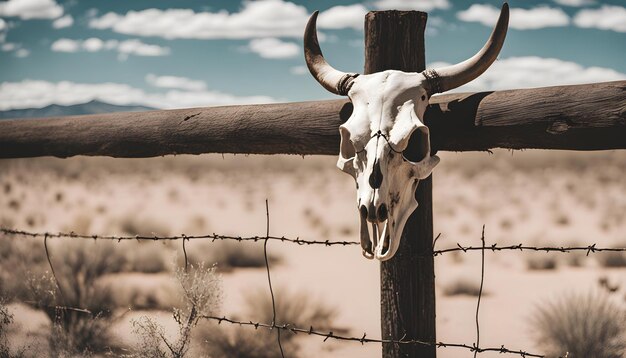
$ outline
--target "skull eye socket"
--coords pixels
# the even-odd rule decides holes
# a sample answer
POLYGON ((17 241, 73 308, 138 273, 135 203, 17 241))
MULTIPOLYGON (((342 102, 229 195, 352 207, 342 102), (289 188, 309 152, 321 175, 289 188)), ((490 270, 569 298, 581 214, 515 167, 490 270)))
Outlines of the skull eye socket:
POLYGON ((402 153, 404 159, 413 162, 420 162, 426 157, 429 152, 430 143, 429 142, 428 129, 424 127, 420 127, 412 133, 407 146, 402 153))
POLYGON ((353 158, 356 154, 355 148, 353 144, 350 140, 350 134, 348 130, 340 126, 341 141, 340 146, 340 152, 341 156, 345 159, 349 159, 353 158))

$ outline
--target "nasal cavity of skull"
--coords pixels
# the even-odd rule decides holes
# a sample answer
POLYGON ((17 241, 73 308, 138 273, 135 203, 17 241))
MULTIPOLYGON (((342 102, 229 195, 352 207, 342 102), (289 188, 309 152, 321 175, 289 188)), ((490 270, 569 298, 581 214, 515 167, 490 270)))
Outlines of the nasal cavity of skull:
POLYGON ((372 204, 369 209, 365 205, 361 205, 359 209, 361 217, 371 222, 381 222, 385 221, 388 217, 388 210, 386 205, 383 203, 375 210, 372 204))
POLYGON ((418 128, 418 129, 414 131, 409 139, 408 144, 402 154, 405 159, 412 162, 420 162, 425 158, 429 151, 429 147, 430 145, 428 136, 427 129, 418 128))
POLYGON ((356 152, 353 144, 350 139, 350 134, 348 130, 344 128, 340 127, 341 141, 340 147, 341 145, 340 152, 341 156, 345 159, 349 159, 355 156, 356 152))
POLYGON ((369 177, 369 183, 373 190, 374 189, 379 189, 382 184, 383 179, 383 175, 381 170, 380 167, 380 163, 377 159, 374 163, 372 172, 369 177))

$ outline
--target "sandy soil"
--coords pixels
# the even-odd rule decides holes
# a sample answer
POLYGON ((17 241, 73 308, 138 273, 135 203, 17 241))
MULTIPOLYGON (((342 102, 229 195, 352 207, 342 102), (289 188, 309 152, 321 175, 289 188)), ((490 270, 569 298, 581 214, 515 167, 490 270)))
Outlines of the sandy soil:
MULTIPOLYGON (((73 231, 81 233, 123 234, 132 231, 156 235, 220 233, 246 236, 265 234, 265 199, 270 200, 270 234, 308 239, 357 240, 357 217, 353 179, 334 168, 334 157, 306 157, 184 156, 139 160, 99 158, 0 160, 0 226, 39 231, 73 231)), ((626 153, 505 152, 499 150, 494 156, 484 153, 442 154, 442 163, 434 173, 434 203, 435 233, 441 233, 437 248, 461 245, 479 245, 482 225, 486 225, 486 243, 513 244, 519 243, 560 246, 573 244, 626 245, 626 153)), ((626 299, 626 268, 603 268, 595 256, 583 259, 573 254, 487 253, 485 287, 480 313, 481 345, 537 352, 529 319, 538 304, 570 292, 599 291, 598 279, 605 277, 622 288, 612 297, 622 305, 626 299), (546 260, 554 257, 558 266, 552 270, 528 270, 528 260, 546 260), (580 259, 581 267, 567 265, 574 258, 580 259)), ((301 291, 337 310, 335 326, 348 328, 353 336, 379 337, 379 264, 363 259, 357 246, 331 248, 270 242, 269 250, 283 259, 271 269, 275 293, 301 291)), ((472 344, 476 336, 475 322, 476 296, 446 296, 445 289, 460 279, 477 285, 480 279, 480 253, 448 254, 436 258, 437 286, 437 341, 472 344)), ((222 314, 243 317, 246 291, 268 288, 264 269, 238 269, 222 274, 224 297, 222 314)), ((119 302, 131 301, 129 291, 150 292, 159 303, 173 300, 172 282, 160 274, 129 274, 108 277, 119 292, 119 302)), ((303 357, 380 357, 380 345, 335 342, 309 337, 301 339, 303 357)), ((46 317, 22 304, 12 304, 19 330, 12 333, 16 340, 33 341, 32 335, 46 331, 46 317)), ((135 259, 145 261, 156 255, 166 255, 172 263, 181 250, 179 244, 148 243, 140 247, 129 246, 135 259)), ((196 259, 210 258, 211 245, 191 241, 186 247, 196 259)), ((131 343, 130 314, 114 330, 125 342, 131 343)), ((466 357, 470 352, 451 348, 437 350, 440 357, 466 357)), ((51 243, 52 257, 66 246, 62 239, 51 243)), ((160 321, 167 322, 170 316, 159 312, 160 321)), ((484 353, 481 357, 501 356, 484 353)))

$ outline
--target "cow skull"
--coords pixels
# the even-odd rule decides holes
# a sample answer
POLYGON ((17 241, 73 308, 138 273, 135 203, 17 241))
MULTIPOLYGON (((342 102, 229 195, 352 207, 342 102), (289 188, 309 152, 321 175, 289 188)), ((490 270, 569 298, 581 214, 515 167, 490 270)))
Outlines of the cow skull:
POLYGON ((508 24, 508 5, 504 3, 498 21, 489 39, 482 49, 470 59, 452 66, 416 73, 408 73, 392 70, 365 75, 341 72, 329 65, 324 58, 318 43, 316 27, 317 11, 312 15, 306 27, 304 39, 305 58, 310 72, 323 87, 335 94, 348 96, 353 104, 353 113, 347 121, 339 127, 341 138, 340 151, 337 166, 356 180, 358 209, 360 213, 360 231, 362 251, 365 258, 385 261, 391 259, 397 251, 406 221, 418 205, 414 196, 419 180, 427 178, 439 161, 438 157, 430 153, 429 129, 423 123, 424 114, 431 96, 460 86, 478 77, 496 60, 504 41, 508 24))

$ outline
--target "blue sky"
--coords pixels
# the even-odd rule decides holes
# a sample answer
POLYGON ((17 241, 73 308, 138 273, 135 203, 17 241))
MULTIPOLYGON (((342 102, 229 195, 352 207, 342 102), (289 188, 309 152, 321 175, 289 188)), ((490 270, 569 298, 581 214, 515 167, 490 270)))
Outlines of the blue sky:
MULTIPOLYGON (((10 0, 0 2, 0 109, 41 107, 50 104, 76 104, 95 99, 117 104, 138 104, 166 108, 245 103, 310 100, 334 98, 318 85, 305 70, 301 44, 303 29, 308 16, 315 10, 321 10, 318 25, 325 56, 334 67, 346 71, 361 71, 363 67, 363 18, 366 11, 381 9, 417 9, 429 12, 426 40, 426 61, 433 66, 460 61, 474 54, 486 41, 502 1, 421 0, 323 1, 274 0, 254 1, 227 1, 155 0, 112 1, 10 0)), ((460 89, 469 91, 608 81, 626 78, 626 1, 572 0, 512 0, 510 28, 504 47, 496 64, 480 78, 460 89)))

